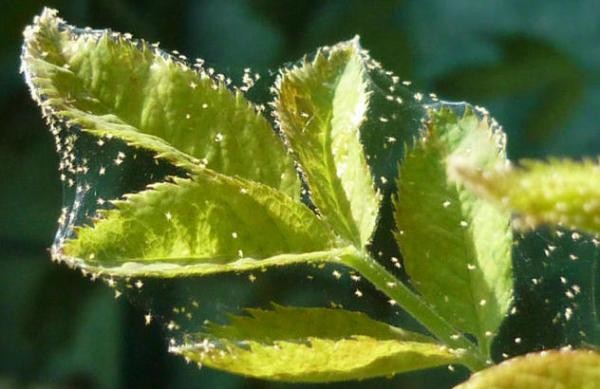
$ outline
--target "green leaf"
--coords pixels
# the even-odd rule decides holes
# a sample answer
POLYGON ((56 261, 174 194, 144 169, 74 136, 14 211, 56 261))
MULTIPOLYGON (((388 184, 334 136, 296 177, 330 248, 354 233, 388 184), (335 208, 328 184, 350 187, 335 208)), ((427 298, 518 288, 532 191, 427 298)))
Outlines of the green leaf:
POLYGON ((596 352, 587 350, 554 350, 534 353, 512 359, 495 366, 474 374, 468 381, 456 387, 456 389, 514 389, 547 388, 592 389, 599 388, 600 378, 600 354, 596 352))
POLYGON ((141 40, 132 40, 128 34, 121 34, 105 30, 83 30, 67 25, 54 10, 45 9, 24 32, 25 40, 22 58, 22 67, 34 98, 40 105, 50 124, 58 127, 75 126, 95 135, 120 138, 132 146, 146 148, 180 166, 194 171, 202 165, 228 175, 235 175, 267 184, 297 197, 299 192, 299 182, 291 160, 279 138, 262 115, 237 91, 231 92, 224 82, 213 78, 203 68, 192 69, 183 61, 141 40))
POLYGON ((466 158, 479 166, 492 166, 505 160, 504 139, 501 130, 495 127, 488 116, 480 117, 468 108, 462 117, 443 107, 440 111, 431 111, 429 120, 421 136, 407 153, 400 167, 397 196, 395 200, 396 238, 403 256, 405 266, 414 286, 436 310, 459 330, 476 335, 483 351, 489 353, 490 344, 511 303, 512 293, 511 247, 512 235, 509 227, 510 215, 486 202, 477 198, 465 189, 448 181, 447 160, 450 156, 466 158))
POLYGON ((402 330, 371 319, 363 313, 321 308, 302 308, 284 307, 275 305, 273 310, 247 309, 247 315, 230 317, 231 323, 227 325, 208 324, 205 333, 199 334, 182 346, 176 347, 171 350, 204 365, 238 374, 265 379, 295 382, 324 382, 367 378, 381 376, 389 376, 400 372, 438 366, 453 363, 460 363, 460 358, 432 339, 422 335, 402 330))
POLYGON ((381 196, 376 192, 361 142, 359 130, 368 108, 369 92, 359 45, 356 39, 330 48, 319 50, 311 62, 304 60, 301 66, 284 71, 278 82, 278 97, 276 103, 276 112, 282 129, 303 170, 303 174, 311 189, 311 197, 321 214, 340 235, 358 246, 365 246, 368 242, 374 230, 381 196))
POLYGON ((579 228, 592 233, 600 233, 600 166, 597 161, 586 160, 581 162, 554 159, 546 162, 542 161, 527 160, 520 162, 520 167, 514 168, 499 165, 494 169, 482 170, 461 160, 452 161, 451 167, 456 178, 476 193, 499 204, 504 208, 512 209, 519 214, 518 224, 529 227, 534 227, 543 223, 557 224, 574 229, 579 228))
POLYGON ((229 271, 239 271, 300 262, 338 261, 348 251, 336 247, 336 241, 329 228, 304 205, 265 185, 219 174, 206 169, 190 179, 172 178, 173 182, 154 184, 147 190, 127 196, 122 200, 113 202, 117 208, 101 212, 100 217, 93 225, 76 228, 76 238, 65 241, 61 252, 56 253, 59 258, 87 270, 118 276, 151 276, 166 277, 198 275, 229 271))

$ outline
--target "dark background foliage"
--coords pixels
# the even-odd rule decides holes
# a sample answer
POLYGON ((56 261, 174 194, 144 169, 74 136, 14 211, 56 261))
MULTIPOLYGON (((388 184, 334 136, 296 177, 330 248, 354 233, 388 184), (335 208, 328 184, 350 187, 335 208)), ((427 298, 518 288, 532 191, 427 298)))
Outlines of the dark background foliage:
MULTIPOLYGON (((451 100, 465 100, 488 107, 509 134, 509 153, 512 158, 568 155, 577 157, 597 154, 600 148, 599 113, 600 101, 600 8, 595 0, 568 1, 554 0, 509 1, 429 0, 388 1, 206 0, 137 1, 131 0, 18 0, 0 0, 0 16, 0 232, 0 387, 97 388, 140 387, 163 387, 274 388, 286 385, 252 380, 186 365, 182 359, 168 355, 159 325, 143 326, 142 310, 122 299, 115 301, 110 289, 82 278, 77 272, 51 264, 47 250, 52 240, 62 201, 53 142, 18 72, 21 31, 44 6, 57 7, 65 19, 79 26, 108 27, 161 43, 162 48, 177 49, 189 57, 202 57, 222 72, 235 74, 248 65, 257 70, 273 69, 321 46, 360 34, 363 46, 387 68, 421 88, 451 100)), ((505 338, 519 332, 525 338, 523 346, 514 352, 561 344, 569 336, 548 326, 553 312, 546 310, 537 315, 537 321, 514 320, 505 330, 505 338)), ((464 377, 439 369, 430 372, 406 374, 391 380, 373 380, 354 386, 377 387, 444 387, 464 377)), ((536 242, 530 245, 532 254, 523 253, 524 263, 516 266, 523 279, 546 270, 536 258, 536 242)), ((544 295, 523 286, 520 296, 524 309, 537 310, 544 295)), ((587 268, 580 266, 571 272, 585 272, 587 268)))

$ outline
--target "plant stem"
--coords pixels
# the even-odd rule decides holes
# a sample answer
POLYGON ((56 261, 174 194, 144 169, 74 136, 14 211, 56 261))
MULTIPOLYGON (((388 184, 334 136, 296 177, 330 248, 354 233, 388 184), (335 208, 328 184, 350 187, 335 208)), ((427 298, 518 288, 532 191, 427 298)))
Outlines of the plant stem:
POLYGON ((472 371, 477 371, 488 367, 489 363, 485 355, 482 355, 477 346, 436 312, 423 300, 369 255, 365 253, 355 253, 344 258, 344 263, 353 268, 369 281, 379 290, 392 299, 419 322, 437 338, 449 347, 462 353, 462 363, 472 371))

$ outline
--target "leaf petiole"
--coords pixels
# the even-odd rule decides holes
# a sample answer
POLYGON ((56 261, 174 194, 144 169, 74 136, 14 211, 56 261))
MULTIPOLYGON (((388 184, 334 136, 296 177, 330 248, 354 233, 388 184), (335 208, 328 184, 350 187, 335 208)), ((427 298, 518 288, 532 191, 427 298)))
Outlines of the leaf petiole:
POLYGON ((437 338, 449 347, 461 355, 463 364, 472 371, 477 371, 488 367, 491 363, 480 351, 478 347, 437 313, 423 300, 369 255, 358 251, 343 258, 344 263, 358 272, 388 297, 392 299, 420 323, 437 338))

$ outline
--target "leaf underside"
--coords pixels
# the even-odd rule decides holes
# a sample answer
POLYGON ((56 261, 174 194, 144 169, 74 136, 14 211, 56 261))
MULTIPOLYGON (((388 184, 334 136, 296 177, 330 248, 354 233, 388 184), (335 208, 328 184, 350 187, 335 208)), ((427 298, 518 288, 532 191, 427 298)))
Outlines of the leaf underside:
POLYGON ((247 309, 246 315, 230 317, 231 324, 225 325, 209 324, 206 333, 198 335, 196 341, 172 350, 192 360, 214 368, 221 369, 252 377, 293 382, 325 382, 393 375, 400 372, 460 362, 458 358, 432 339, 422 335, 402 330, 374 320, 362 313, 322 308, 294 308, 275 305, 272 310, 247 309))
POLYGON ((515 389, 548 388, 591 389, 597 389, 600 385, 600 353, 585 350, 563 351, 554 350, 530 354, 508 360, 500 364, 474 374, 468 381, 456 387, 456 389, 515 389))
POLYGON ((311 189, 311 198, 323 216, 340 235, 358 246, 363 246, 368 243, 374 230, 381 196, 376 191, 361 142, 359 129, 365 118, 369 97, 363 62, 357 40, 339 44, 329 49, 320 49, 311 62, 304 61, 302 65, 285 71, 278 81, 278 96, 276 102, 276 112, 281 128, 302 168, 303 174, 311 189))
POLYGON ((133 146, 148 149, 175 164, 192 171, 203 165, 227 175, 236 175, 266 184, 297 197, 299 192, 299 182, 290 157, 264 117, 237 91, 231 92, 223 82, 214 79, 201 67, 191 68, 183 61, 141 40, 133 40, 128 36, 106 30, 81 30, 68 25, 53 10, 45 9, 24 32, 25 42, 22 57, 22 67, 34 98, 41 106, 45 116, 58 127, 73 126, 98 136, 116 137, 133 146))
POLYGON ((127 196, 125 200, 115 201, 115 209, 104 211, 93 226, 78 227, 76 239, 65 241, 61 254, 68 261, 88 269, 114 275, 130 276, 137 275, 170 277, 179 275, 208 274, 217 272, 246 270, 271 265, 282 265, 299 262, 338 260, 343 250, 336 249, 334 237, 326 226, 304 205, 265 185, 226 176, 205 169, 190 179, 173 178, 171 182, 152 185, 148 190, 127 196))
POLYGON ((512 291, 510 215, 477 198, 460 186, 448 182, 447 159, 451 156, 465 158, 480 166, 488 166, 505 161, 505 157, 500 130, 491 128, 489 117, 480 118, 469 108, 462 116, 444 108, 438 111, 431 111, 431 117, 422 135, 408 151, 400 167, 397 196, 395 200, 396 238, 403 256, 406 270, 414 286, 435 309, 459 330, 475 335, 486 351, 510 304, 512 291))
POLYGON ((600 233, 600 166, 598 162, 586 161, 579 162, 563 159, 565 160, 550 160, 546 162, 530 160, 521 161, 519 167, 509 169, 501 167, 490 170, 482 170, 459 161, 452 167, 458 180, 479 195, 491 200, 505 208, 515 211, 519 216, 518 222, 522 226, 532 228, 544 223, 557 224, 568 228, 581 229, 591 233, 600 233))

